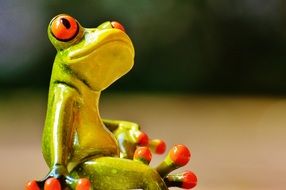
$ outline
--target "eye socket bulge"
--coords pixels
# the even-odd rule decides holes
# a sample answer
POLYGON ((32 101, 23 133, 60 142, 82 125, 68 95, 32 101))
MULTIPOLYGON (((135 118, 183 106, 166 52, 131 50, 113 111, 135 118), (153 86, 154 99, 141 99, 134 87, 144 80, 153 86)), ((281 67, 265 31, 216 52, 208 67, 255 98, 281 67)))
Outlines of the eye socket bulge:
POLYGON ((50 25, 52 35, 57 39, 61 41, 69 41, 71 40, 78 34, 79 28, 77 21, 72 17, 68 15, 61 15, 57 17, 51 22, 51 27, 50 25))

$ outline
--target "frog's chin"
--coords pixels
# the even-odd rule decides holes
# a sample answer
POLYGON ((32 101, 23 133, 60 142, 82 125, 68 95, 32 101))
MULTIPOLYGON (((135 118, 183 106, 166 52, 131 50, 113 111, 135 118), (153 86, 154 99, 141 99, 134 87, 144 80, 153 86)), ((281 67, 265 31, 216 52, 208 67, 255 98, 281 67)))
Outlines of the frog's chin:
POLYGON ((101 31, 92 31, 91 29, 87 29, 87 30, 84 37, 83 43, 78 45, 81 45, 81 47, 77 46, 74 50, 70 48, 70 52, 68 53, 68 57, 71 62, 73 62, 83 58, 90 55, 91 54, 95 51, 109 44, 114 43, 120 43, 122 47, 123 46, 124 46, 128 47, 132 57, 134 57, 134 48, 132 43, 130 39, 125 33, 120 30, 116 29, 109 29, 101 31))
POLYGON ((80 60, 86 58, 84 57, 92 56, 93 53, 98 50, 107 46, 114 44, 118 44, 123 47, 124 45, 124 47, 129 49, 130 55, 132 57, 134 57, 134 50, 132 44, 127 41, 121 40, 123 39, 119 39, 117 40, 113 40, 107 41, 98 45, 91 45, 84 48, 78 51, 74 51, 69 54, 70 62, 71 63, 76 62, 80 60))
POLYGON ((131 41, 126 34, 120 31, 115 30, 101 36, 100 35, 95 38, 97 42, 93 42, 87 38, 92 36, 86 36, 86 44, 77 50, 69 52, 69 59, 67 63, 74 73, 81 77, 82 81, 86 81, 93 90, 100 91, 105 89, 115 81, 125 74, 132 68, 134 60, 134 51, 133 46, 131 41))

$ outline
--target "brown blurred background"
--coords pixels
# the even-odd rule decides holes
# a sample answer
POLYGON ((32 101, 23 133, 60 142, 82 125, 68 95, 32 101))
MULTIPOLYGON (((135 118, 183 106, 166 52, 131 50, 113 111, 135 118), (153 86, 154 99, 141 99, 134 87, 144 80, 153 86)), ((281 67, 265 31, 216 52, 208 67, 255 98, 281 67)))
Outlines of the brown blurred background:
MULTIPOLYGON (((232 1, 184 0, 139 1, 93 0, 80 1, 76 0, 65 1, 61 0, 40 1, 0 0, 0 131, 1 162, 0 189, 14 190, 23 189, 24 183, 31 179, 43 177, 48 171, 41 154, 40 141, 45 115, 49 79, 55 52, 46 35, 47 25, 52 17, 60 13, 72 14, 84 27, 95 27, 107 20, 117 20, 123 23, 134 43, 136 51, 135 66, 133 70, 103 93, 101 105, 102 116, 110 118, 131 120, 140 123, 145 131, 152 137, 166 139, 169 148, 175 143, 186 143, 192 150, 192 158, 189 167, 199 176, 199 183, 196 189, 205 190, 209 189, 216 190, 230 189, 261 190, 285 189, 286 163, 286 130, 285 126, 286 97, 286 52, 286 3, 282 0, 236 0, 232 1)), ((155 157, 152 165, 156 165, 164 157, 155 157)))
MULTIPOLYGON (((181 170, 191 169, 198 175, 199 183, 196 189, 207 190, 222 190, 226 189, 239 190, 274 190, 285 190, 286 183, 285 179, 286 169, 285 163, 286 157, 285 122, 286 102, 285 98, 272 98, 240 97, 174 95, 144 95, 116 94, 112 93, 103 95, 101 106, 102 116, 117 119, 124 119, 138 122, 150 137, 165 139, 169 148, 175 144, 182 143, 190 147, 192 154, 190 164, 181 170)), ((41 130, 43 126, 46 103, 46 95, 41 93, 34 93, 23 91, 0 102, 1 108, 0 114, 1 128, 0 142, 1 152, 0 160, 2 172, 1 176, 0 189, 22 189, 25 182, 31 179, 40 178, 46 175, 48 171, 41 154, 40 144, 41 130), (26 100, 19 99, 19 95, 26 100)), ((156 166, 165 157, 161 156, 154 156, 152 166, 156 166)))

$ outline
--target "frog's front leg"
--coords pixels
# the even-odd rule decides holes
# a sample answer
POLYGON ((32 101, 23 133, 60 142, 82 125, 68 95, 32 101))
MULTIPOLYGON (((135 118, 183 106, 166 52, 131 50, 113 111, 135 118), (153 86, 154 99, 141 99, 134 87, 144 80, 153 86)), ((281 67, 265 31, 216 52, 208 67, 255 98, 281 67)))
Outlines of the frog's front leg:
MULTIPOLYGON (((46 120, 42 139, 42 150, 44 158, 51 170, 60 166, 66 169, 67 173, 68 161, 71 155, 73 142, 73 137, 75 132, 74 119, 77 113, 76 101, 76 97, 78 97, 78 93, 76 89, 63 83, 57 82, 53 82, 51 86, 49 97, 46 120)), ((57 172, 52 175, 61 175, 57 172)))
POLYGON ((103 121, 106 127, 114 134, 116 139, 117 139, 120 151, 120 154, 121 158, 125 158, 132 159, 137 146, 147 146, 153 150, 153 152, 160 154, 164 153, 166 146, 164 141, 157 139, 149 140, 149 139, 148 135, 140 130, 140 126, 136 123, 127 121, 103 119, 103 121))
POLYGON ((46 177, 46 178, 41 181, 38 181, 37 184, 40 188, 51 189, 57 189, 57 187, 74 186, 79 181, 69 176, 68 165, 69 158, 71 157, 73 143, 73 139, 75 132, 75 128, 74 123, 78 108, 78 102, 79 92, 74 88, 62 82, 52 82, 49 97, 49 102, 47 110, 47 115, 43 134, 42 145, 42 149, 44 157, 50 169, 50 171, 46 177))

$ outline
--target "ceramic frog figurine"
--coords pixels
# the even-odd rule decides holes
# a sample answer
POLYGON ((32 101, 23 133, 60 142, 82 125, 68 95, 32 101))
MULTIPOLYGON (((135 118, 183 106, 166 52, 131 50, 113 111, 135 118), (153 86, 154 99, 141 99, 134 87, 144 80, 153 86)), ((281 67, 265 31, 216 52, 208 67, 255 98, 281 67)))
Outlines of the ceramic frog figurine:
POLYGON ((46 178, 41 181, 30 181, 26 186, 26 190, 63 190, 70 189, 83 190, 98 189, 102 190, 115 189, 138 189, 163 190, 173 186, 192 188, 196 183, 196 177, 192 172, 188 171, 181 174, 167 175, 173 170, 184 165, 189 161, 190 153, 184 145, 177 145, 173 147, 166 158, 157 168, 153 169, 148 165, 151 159, 151 154, 149 148, 158 153, 163 153, 165 149, 165 143, 159 139, 149 140, 147 135, 141 131, 137 123, 125 121, 101 119, 98 107, 101 90, 105 89, 115 81, 128 72, 133 67, 134 49, 130 39, 125 32, 124 28, 119 22, 105 22, 96 28, 84 28, 72 17, 63 13, 53 18, 48 27, 48 36, 51 42, 57 50, 51 77, 46 118, 42 141, 42 152, 50 171, 46 178))

